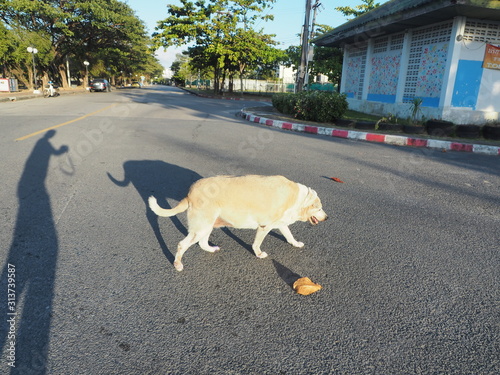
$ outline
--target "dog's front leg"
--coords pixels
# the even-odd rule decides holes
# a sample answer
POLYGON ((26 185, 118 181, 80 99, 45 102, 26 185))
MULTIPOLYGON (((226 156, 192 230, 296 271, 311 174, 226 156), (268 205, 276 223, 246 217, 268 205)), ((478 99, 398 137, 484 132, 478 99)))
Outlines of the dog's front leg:
POLYGON ((287 241, 289 243, 295 247, 296 247, 300 248, 304 246, 304 243, 295 240, 295 239, 288 226, 284 225, 282 226, 280 226, 279 229, 287 241))
POLYGON ((257 229, 256 235, 252 248, 255 254, 258 258, 264 258, 268 256, 269 255, 265 252, 261 251, 260 246, 262 244, 263 240, 268 233, 269 233, 271 229, 264 226, 262 226, 257 229))

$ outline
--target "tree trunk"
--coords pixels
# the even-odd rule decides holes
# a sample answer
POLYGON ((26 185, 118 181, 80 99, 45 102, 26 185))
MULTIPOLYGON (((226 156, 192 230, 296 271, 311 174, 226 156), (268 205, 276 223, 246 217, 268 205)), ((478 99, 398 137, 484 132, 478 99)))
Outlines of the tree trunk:
POLYGON ((241 96, 245 95, 244 94, 243 79, 244 71, 245 73, 246 64, 240 62, 239 67, 240 86, 241 96))
POLYGON ((83 79, 83 87, 86 91, 87 90, 89 81, 87 72, 86 70, 82 73, 83 79))
POLYGON ((32 83, 31 74, 28 74, 28 78, 25 74, 25 70, 17 66, 16 67, 12 67, 10 70, 11 74, 17 78, 19 83, 20 82, 27 87, 31 89, 33 88, 32 83))
POLYGON ((35 85, 34 84, 34 72, 32 66, 31 69, 28 70, 28 77, 27 86, 29 90, 34 90, 35 85))
POLYGON ((214 93, 216 96, 219 92, 220 83, 219 78, 219 74, 220 72, 218 62, 216 62, 216 64, 214 66, 214 93))
POLYGON ((220 89, 220 94, 224 95, 224 91, 226 75, 226 69, 223 69, 223 73, 222 73, 220 89))
POLYGON ((58 67, 59 77, 60 75, 61 82, 63 89, 70 89, 66 74, 67 72, 65 64, 59 64, 58 67))
POLYGON ((43 75, 41 75, 41 81, 42 79, 41 87, 38 88, 43 91, 43 87, 44 88, 48 86, 49 78, 48 74, 47 72, 43 72, 43 75))

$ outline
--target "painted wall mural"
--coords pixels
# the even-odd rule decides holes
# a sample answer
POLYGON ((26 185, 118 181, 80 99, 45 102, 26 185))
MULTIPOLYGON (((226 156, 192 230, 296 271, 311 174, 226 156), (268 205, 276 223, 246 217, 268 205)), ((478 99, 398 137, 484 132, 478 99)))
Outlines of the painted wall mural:
POLYGON ((371 59, 371 65, 372 63, 368 95, 368 100, 386 102, 395 102, 397 88, 400 69, 401 54, 392 52, 393 53, 378 54, 371 59))
POLYGON ((362 69, 364 69, 363 62, 366 56, 355 56, 348 59, 347 77, 345 77, 345 91, 348 95, 348 97, 356 98, 361 95, 360 90, 362 69))
POLYGON ((439 98, 441 94, 441 90, 445 71, 448 52, 448 43, 442 43, 428 46, 424 46, 422 50, 421 62, 418 75, 419 79, 417 82, 416 91, 415 93, 417 97, 432 98, 439 98))

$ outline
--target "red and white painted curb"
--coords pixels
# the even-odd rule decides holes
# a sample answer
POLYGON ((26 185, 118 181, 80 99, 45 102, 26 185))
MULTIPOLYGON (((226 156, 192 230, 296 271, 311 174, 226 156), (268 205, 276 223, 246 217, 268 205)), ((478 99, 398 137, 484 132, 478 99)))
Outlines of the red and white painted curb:
POLYGON ((295 131, 328 136, 374 142, 383 143, 400 146, 404 146, 423 147, 448 151, 460 151, 491 155, 500 155, 500 147, 496 146, 462 143, 458 142, 418 138, 396 135, 388 135, 375 133, 371 133, 349 130, 321 127, 283 121, 270 119, 254 115, 243 110, 241 112, 243 118, 251 122, 258 123, 276 128, 295 131))

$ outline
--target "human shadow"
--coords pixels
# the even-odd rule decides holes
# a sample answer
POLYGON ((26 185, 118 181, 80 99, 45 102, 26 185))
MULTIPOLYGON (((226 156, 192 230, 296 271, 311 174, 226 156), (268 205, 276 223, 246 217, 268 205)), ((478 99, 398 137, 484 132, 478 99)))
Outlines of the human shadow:
MULTIPOLYGON (((18 211, 10 249, 1 275, 2 291, 7 292, 8 301, 2 302, 2 329, 0 335, 3 353, 7 353, 7 363, 10 367, 10 374, 46 374, 47 364, 58 250, 58 237, 50 201, 50 196, 45 185, 51 156, 64 154, 68 151, 67 145, 55 150, 49 141, 57 132, 51 129, 36 143, 26 162, 17 187, 18 211)), ((5 358, 2 358, 2 366, 5 366, 5 358)))
MULTIPOLYGON (((154 195, 160 205, 165 208, 172 208, 166 199, 179 201, 187 195, 190 185, 203 177, 191 170, 158 160, 130 160, 123 163, 124 177, 122 181, 118 180, 108 173, 108 176, 113 183, 121 187, 127 187, 131 182, 145 203, 146 217, 164 254, 169 262, 173 264, 174 260, 174 256, 169 250, 161 234, 158 222, 158 216, 149 209, 148 200, 149 196, 154 195)), ((185 235, 187 235, 187 229, 175 215, 171 219, 176 228, 185 235)))

